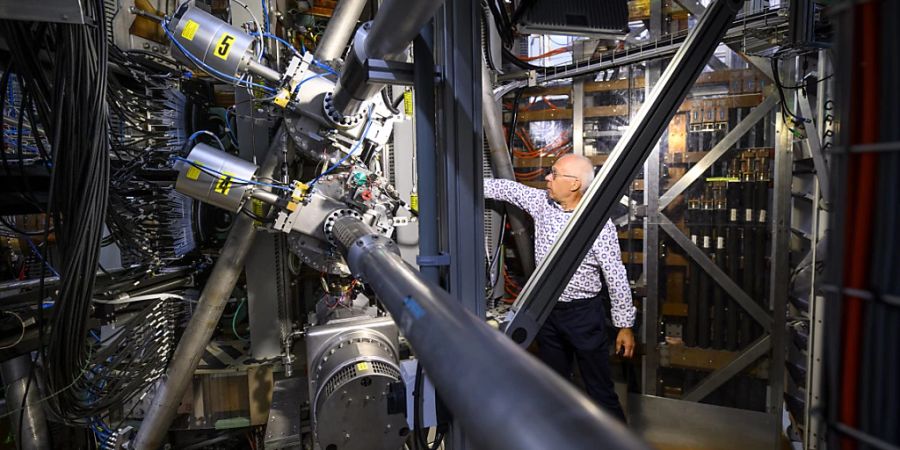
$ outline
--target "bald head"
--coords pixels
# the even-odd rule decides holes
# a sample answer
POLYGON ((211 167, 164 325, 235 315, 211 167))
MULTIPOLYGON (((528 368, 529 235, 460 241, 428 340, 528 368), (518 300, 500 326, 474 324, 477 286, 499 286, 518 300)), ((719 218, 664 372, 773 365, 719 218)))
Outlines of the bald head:
POLYGON ((588 158, 584 156, 575 154, 566 154, 558 159, 554 165, 567 173, 577 176, 580 182, 580 191, 583 195, 593 180, 594 176, 594 169, 592 161, 588 158))

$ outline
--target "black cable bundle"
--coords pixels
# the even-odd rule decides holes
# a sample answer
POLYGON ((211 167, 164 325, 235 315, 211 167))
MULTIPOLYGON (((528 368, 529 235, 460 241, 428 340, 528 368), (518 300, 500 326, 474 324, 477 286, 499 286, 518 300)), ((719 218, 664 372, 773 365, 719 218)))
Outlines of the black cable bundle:
POLYGON ((106 210, 109 169, 106 92, 107 80, 107 42, 102 0, 85 4, 85 12, 93 20, 93 25, 52 24, 5 21, 1 29, 13 55, 13 64, 37 107, 40 121, 50 137, 53 161, 48 209, 54 228, 60 256, 58 267, 61 277, 43 357, 46 390, 55 394, 46 401, 54 415, 65 421, 83 420, 90 401, 76 385, 86 379, 85 372, 90 359, 87 324, 99 255, 101 234, 106 210), (45 62, 49 58, 50 68, 45 62))

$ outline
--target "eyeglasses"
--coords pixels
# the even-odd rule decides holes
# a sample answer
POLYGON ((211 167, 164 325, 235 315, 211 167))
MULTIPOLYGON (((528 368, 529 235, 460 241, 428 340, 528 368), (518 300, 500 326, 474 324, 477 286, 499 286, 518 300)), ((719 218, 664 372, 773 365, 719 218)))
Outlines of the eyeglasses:
POLYGON ((557 172, 555 168, 550 168, 545 172, 545 176, 546 176, 552 179, 555 179, 559 177, 566 177, 578 180, 578 177, 573 175, 561 174, 557 172))

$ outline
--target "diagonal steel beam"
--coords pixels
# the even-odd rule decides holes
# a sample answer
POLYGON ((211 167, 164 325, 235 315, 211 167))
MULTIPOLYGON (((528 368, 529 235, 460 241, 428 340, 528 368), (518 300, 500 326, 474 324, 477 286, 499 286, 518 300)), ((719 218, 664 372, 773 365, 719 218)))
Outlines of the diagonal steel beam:
POLYGON ((659 200, 659 207, 660 211, 664 210, 675 198, 681 194, 697 180, 741 138, 755 126, 757 122, 767 115, 778 102, 778 94, 770 93, 762 103, 755 108, 736 126, 706 155, 672 186, 659 200))
MULTIPOLYGON (((825 157, 822 148, 821 142, 815 122, 811 121, 803 125, 806 132, 806 141, 813 159, 814 166, 819 183, 820 191, 824 194, 821 196, 827 199, 830 194, 830 188, 829 171, 825 157)), ((807 94, 802 90, 797 93, 797 99, 803 118, 813 119, 813 111, 807 94)))
POLYGON ((757 303, 724 272, 668 218, 660 212, 658 225, 671 236, 674 241, 706 272, 752 317, 767 331, 771 330, 773 320, 770 314, 757 303))
POLYGON ((524 287, 513 309, 505 331, 517 343, 527 346, 535 336, 610 216, 613 206, 621 197, 636 175, 685 97, 742 5, 743 0, 717 0, 691 32, 668 66, 625 134, 620 140, 574 212, 572 218, 553 247, 524 287))
MULTIPOLYGON (((740 56, 771 80, 773 79, 772 69, 768 59, 755 56, 746 55, 737 44, 727 44, 729 48, 740 56)), ((686 9, 689 13, 697 18, 701 18, 706 13, 706 8, 697 0, 675 0, 677 4, 686 9)))
POLYGON ((767 354, 771 348, 771 336, 766 335, 760 338, 741 353, 733 360, 723 367, 711 373, 681 399, 683 400, 697 402, 702 400, 726 382, 744 370, 760 358, 767 354))

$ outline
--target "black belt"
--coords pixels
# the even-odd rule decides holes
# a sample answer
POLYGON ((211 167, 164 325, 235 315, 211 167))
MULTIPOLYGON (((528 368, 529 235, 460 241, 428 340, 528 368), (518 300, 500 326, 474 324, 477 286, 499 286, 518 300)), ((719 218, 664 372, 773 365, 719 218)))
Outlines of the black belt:
POLYGON ((599 301, 599 296, 585 298, 575 299, 568 301, 558 301, 554 307, 554 309, 561 310, 567 310, 582 307, 588 304, 593 301, 599 301))

